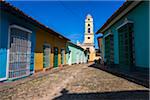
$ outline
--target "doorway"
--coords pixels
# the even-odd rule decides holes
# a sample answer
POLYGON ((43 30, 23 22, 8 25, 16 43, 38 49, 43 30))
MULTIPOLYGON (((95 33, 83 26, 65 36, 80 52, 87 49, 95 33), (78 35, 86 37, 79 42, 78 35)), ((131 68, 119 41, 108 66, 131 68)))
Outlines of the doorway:
POLYGON ((65 50, 63 49, 61 49, 61 63, 63 66, 64 62, 65 54, 65 50))
POLYGON ((128 23, 118 29, 119 46, 119 64, 126 65, 134 65, 135 63, 135 59, 134 44, 134 34, 133 27, 133 23, 128 23))
POLYGON ((43 67, 46 68, 50 67, 50 51, 51 53, 50 49, 50 45, 48 44, 44 44, 43 47, 43 67))
POLYGON ((69 58, 68 56, 69 60, 68 58, 68 64, 71 65, 72 65, 72 53, 73 52, 69 51, 69 58))
POLYGON ((54 65, 53 63, 54 67, 58 67, 58 48, 54 47, 54 65))
POLYGON ((26 29, 16 25, 12 25, 10 28, 9 43, 8 41, 9 45, 9 55, 8 62, 9 60, 8 67, 9 65, 8 72, 8 77, 9 79, 13 79, 20 78, 26 76, 30 74, 30 63, 31 59, 30 61, 31 55, 31 38, 30 40, 31 36, 31 31, 30 31, 26 29))

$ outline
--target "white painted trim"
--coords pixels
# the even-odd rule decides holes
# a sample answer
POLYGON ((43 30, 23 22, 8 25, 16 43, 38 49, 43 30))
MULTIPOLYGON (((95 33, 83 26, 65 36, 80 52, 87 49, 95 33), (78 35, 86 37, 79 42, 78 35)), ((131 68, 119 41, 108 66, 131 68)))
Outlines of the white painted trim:
POLYGON ((129 23, 133 23, 133 21, 128 21, 130 20, 125 19, 125 22, 121 24, 121 25, 116 28, 116 30, 117 30, 123 26, 129 23))
POLYGON ((0 78, 0 82, 1 81, 7 80, 7 77, 3 78, 0 78))
POLYGON ((110 35, 112 35, 112 33, 110 31, 108 34, 104 35, 103 39, 104 38, 105 38, 110 35))
POLYGON ((10 25, 10 28, 16 28, 29 33, 32 33, 32 31, 30 31, 30 30, 20 26, 16 25, 10 25))
POLYGON ((26 77, 32 74, 30 73, 27 75, 25 75, 17 77, 10 78, 7 80, 12 80, 20 78, 26 77))
POLYGON ((9 56, 10 50, 9 52, 10 44, 10 31, 11 27, 9 25, 8 32, 8 38, 7 51, 7 63, 6 67, 7 65, 6 72, 6 77, 8 80, 9 76, 9 56))
POLYGON ((113 20, 107 25, 108 26, 104 28, 101 32, 102 33, 107 30, 107 29, 121 18, 131 10, 142 1, 140 0, 139 1, 135 1, 126 9, 113 20))
MULTIPOLYGON (((11 28, 15 28, 19 29, 23 31, 25 31, 29 33, 31 33, 33 32, 25 28, 21 27, 17 25, 9 25, 8 32, 8 38, 7 51, 7 62, 6 67, 7 65, 6 72, 6 79, 10 78, 9 77, 9 59, 10 49, 9 51, 10 45, 10 36, 11 28)), ((11 79, 12 79, 12 78, 11 77, 11 79)))

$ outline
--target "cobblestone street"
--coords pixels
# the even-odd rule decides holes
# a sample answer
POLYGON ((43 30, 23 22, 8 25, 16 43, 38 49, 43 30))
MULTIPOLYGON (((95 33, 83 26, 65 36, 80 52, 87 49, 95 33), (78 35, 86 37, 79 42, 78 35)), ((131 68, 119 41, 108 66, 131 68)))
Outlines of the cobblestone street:
MULTIPOLYGON (((123 100, 121 99, 130 100, 148 100, 149 89, 124 79, 113 75, 98 69, 91 67, 87 67, 90 65, 88 64, 82 64, 78 65, 66 66, 61 70, 59 70, 53 73, 50 73, 41 77, 35 78, 29 81, 26 81, 20 84, 18 84, 14 86, 7 86, 9 85, 0 86, 0 100, 52 100, 50 99, 57 100, 86 100, 101 100, 105 99, 106 100, 110 99, 115 100, 123 100)), ((25 79, 21 79, 22 82, 25 79)))

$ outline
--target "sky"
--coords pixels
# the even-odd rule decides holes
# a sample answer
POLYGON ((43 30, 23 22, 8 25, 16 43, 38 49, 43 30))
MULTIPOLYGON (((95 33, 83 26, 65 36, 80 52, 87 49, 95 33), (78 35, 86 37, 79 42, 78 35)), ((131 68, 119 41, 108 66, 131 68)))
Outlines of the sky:
POLYGON ((90 0, 78 1, 61 1, 63 0, 57 1, 33 1, 35 0, 29 1, 30 0, 24 1, 16 1, 10 0, 12 1, 7 1, 9 2, 13 5, 21 10, 26 14, 37 20, 46 26, 47 26, 57 32, 68 38, 74 43, 78 42, 77 41, 77 40, 81 43, 83 43, 84 39, 84 33, 85 27, 84 27, 86 15, 89 14, 91 14, 93 18, 94 22, 94 30, 95 38, 94 43, 95 41, 95 47, 98 48, 97 37, 100 36, 95 34, 97 31, 118 8, 124 3, 124 0, 118 1, 94 1, 90 0))

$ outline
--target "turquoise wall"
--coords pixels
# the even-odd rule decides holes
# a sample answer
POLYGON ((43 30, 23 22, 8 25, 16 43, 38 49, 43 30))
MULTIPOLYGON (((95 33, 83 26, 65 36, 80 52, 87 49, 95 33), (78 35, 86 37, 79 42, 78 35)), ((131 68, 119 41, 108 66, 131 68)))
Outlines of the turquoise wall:
POLYGON ((7 48, 8 44, 8 28, 9 24, 8 20, 8 16, 4 14, 1 12, 0 13, 1 17, 0 18, 0 81, 2 78, 6 78, 6 70, 7 66, 6 68, 7 64, 6 66, 7 62, 7 52, 8 46, 7 48))
MULTIPOLYGON (((110 29, 114 35, 114 62, 115 64, 119 64, 119 57, 118 40, 118 33, 116 29, 117 27, 123 23, 125 18, 127 18, 129 20, 134 22, 134 29, 135 45, 135 60, 136 66, 143 67, 149 67, 149 46, 148 48, 149 44, 149 7, 148 2, 143 2, 127 14, 117 22, 108 29, 106 31, 104 34, 105 37, 106 33, 107 35, 110 29)), ((104 39, 103 40, 104 42, 104 39)))
POLYGON ((148 2, 144 2, 135 9, 128 15, 128 18, 133 20, 134 22, 134 32, 135 36, 134 34, 135 40, 135 49, 136 65, 138 66, 145 67, 149 67, 149 55, 148 57, 149 53, 149 9, 148 9, 149 7, 148 2))
POLYGON ((16 25, 24 27, 32 31, 31 38, 31 46, 32 44, 31 51, 31 59, 30 70, 32 74, 34 70, 34 54, 35 42, 36 34, 35 36, 36 31, 36 27, 32 25, 26 21, 15 16, 9 13, 2 11, 1 12, 1 18, 0 22, 1 20, 0 27, 0 42, 1 40, 0 45, 1 43, 0 48, 0 70, 1 68, 0 73, 0 79, 6 77, 6 73, 7 59, 8 39, 8 33, 9 25, 16 24, 16 25))
POLYGON ((67 43, 67 50, 68 52, 66 56, 67 64, 69 64, 68 59, 69 61, 69 51, 71 51, 72 55, 72 56, 71 59, 72 57, 71 62, 73 64, 78 63, 82 63, 86 62, 87 58, 85 54, 84 55, 84 50, 80 48, 74 44, 70 43, 67 43))

